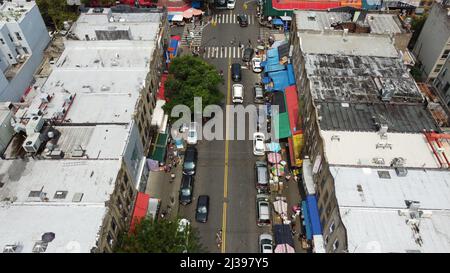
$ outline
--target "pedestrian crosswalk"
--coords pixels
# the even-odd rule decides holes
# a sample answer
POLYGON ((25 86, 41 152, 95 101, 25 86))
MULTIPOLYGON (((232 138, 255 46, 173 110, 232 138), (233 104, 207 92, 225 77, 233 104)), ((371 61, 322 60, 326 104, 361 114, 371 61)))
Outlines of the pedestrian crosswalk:
POLYGON ((206 47, 204 48, 204 52, 202 53, 202 57, 206 59, 222 58, 226 58, 239 59, 242 57, 243 49, 237 46, 224 47, 218 46, 214 46, 216 47, 206 47))
MULTIPOLYGON (((213 21, 218 23, 219 24, 236 24, 238 23, 237 18, 238 15, 236 14, 232 14, 226 13, 228 14, 214 14, 212 19, 213 21)), ((257 17, 254 15, 248 15, 248 24, 255 24, 257 21, 257 17)))
POLYGON ((192 23, 185 26, 183 31, 181 43, 182 46, 189 46, 196 47, 201 45, 202 37, 202 27, 193 25, 192 23))

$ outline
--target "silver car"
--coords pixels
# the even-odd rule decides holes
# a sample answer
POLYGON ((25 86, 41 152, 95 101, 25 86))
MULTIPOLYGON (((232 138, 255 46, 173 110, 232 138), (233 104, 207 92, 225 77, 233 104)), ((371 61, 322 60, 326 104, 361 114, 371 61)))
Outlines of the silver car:
POLYGON ((260 253, 273 253, 273 239, 272 235, 268 234, 269 233, 264 233, 259 236, 259 247, 260 253))

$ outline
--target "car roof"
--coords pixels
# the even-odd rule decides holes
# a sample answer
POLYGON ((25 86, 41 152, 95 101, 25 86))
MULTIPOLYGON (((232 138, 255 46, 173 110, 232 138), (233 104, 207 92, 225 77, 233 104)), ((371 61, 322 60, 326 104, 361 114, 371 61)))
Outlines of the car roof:
POLYGON ((244 53, 249 52, 253 52, 254 51, 253 48, 249 47, 245 48, 245 49, 244 53))
POLYGON ((207 195, 201 195, 198 197, 197 204, 200 205, 206 205, 206 203, 209 199, 209 196, 207 195))
POLYGON ((193 178, 191 175, 187 175, 183 174, 181 183, 181 187, 185 187, 189 186, 192 182, 193 178))
POLYGON ((273 240, 273 239, 272 235, 267 233, 264 233, 259 236, 260 240, 269 239, 269 240, 273 240))
POLYGON ((242 66, 238 63, 234 63, 233 62, 232 67, 240 67, 242 66))

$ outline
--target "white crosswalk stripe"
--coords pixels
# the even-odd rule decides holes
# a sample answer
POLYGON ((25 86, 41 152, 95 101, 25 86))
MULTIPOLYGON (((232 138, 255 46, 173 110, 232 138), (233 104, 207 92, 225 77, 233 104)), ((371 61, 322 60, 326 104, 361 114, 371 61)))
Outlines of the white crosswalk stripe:
MULTIPOLYGON (((219 24, 238 24, 237 17, 239 15, 231 13, 233 14, 225 13, 227 14, 214 14, 213 17, 213 21, 217 22, 219 24)), ((254 15, 248 15, 248 24, 255 24, 256 20, 256 16, 254 15)))
POLYGON ((210 59, 221 58, 221 59, 225 58, 240 59, 242 55, 242 49, 236 46, 226 47, 216 46, 212 46, 214 47, 205 47, 205 50, 203 54, 203 58, 210 59))

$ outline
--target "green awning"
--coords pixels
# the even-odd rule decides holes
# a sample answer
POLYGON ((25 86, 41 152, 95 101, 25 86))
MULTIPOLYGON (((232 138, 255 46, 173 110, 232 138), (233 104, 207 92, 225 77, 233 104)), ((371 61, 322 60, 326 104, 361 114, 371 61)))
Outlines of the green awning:
POLYGON ((273 8, 271 0, 266 0, 263 6, 263 15, 266 16, 293 16, 293 11, 291 10, 278 10, 273 8))
POLYGON ((273 118, 273 127, 276 131, 275 130, 275 135, 277 139, 281 139, 286 138, 291 136, 290 125, 288 112, 282 112, 284 113, 280 113, 273 118))
POLYGON ((163 162, 165 157, 167 140, 168 138, 168 134, 164 134, 160 133, 157 137, 156 143, 153 150, 152 154, 150 158, 159 162, 163 162))

